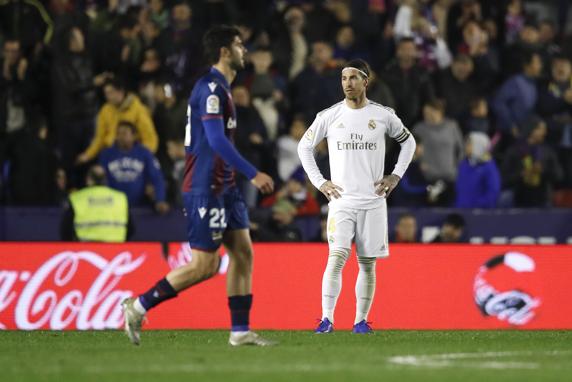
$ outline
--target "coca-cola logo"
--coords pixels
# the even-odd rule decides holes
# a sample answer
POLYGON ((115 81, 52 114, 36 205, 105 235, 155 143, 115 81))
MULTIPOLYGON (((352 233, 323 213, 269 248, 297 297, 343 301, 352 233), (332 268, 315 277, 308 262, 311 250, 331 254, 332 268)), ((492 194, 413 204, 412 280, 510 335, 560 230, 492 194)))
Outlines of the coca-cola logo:
MULTIPOLYGON (((123 277, 139 268, 147 258, 145 254, 136 257, 129 252, 122 252, 109 259, 90 251, 65 251, 52 256, 35 270, 0 270, 0 314, 15 303, 14 320, 16 328, 26 330, 45 328, 58 330, 74 327, 81 330, 118 328, 122 325, 123 319, 120 304, 122 300, 133 295, 133 291, 121 289, 118 285, 123 277), (77 288, 87 283, 89 287, 77 288)), ((7 325, 0 321, 0 329, 6 329, 7 325)))

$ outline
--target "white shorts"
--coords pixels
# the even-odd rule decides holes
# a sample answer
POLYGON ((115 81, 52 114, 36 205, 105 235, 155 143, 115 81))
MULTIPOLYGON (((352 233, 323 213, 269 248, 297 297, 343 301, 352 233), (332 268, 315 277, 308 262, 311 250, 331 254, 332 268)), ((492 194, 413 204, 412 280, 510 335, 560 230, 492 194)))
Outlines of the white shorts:
POLYGON ((382 207, 366 210, 336 207, 330 206, 327 224, 329 250, 342 249, 351 250, 352 238, 353 240, 355 235, 355 241, 357 249, 357 255, 363 257, 385 257, 389 256, 388 245, 387 210, 385 203, 382 207))

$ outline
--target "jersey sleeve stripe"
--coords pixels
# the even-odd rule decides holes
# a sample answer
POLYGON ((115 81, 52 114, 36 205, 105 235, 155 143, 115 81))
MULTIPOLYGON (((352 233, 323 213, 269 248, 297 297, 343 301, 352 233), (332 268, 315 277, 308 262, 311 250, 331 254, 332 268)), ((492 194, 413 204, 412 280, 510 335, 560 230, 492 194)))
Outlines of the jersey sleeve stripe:
POLYGON ((218 119, 223 119, 223 116, 219 114, 217 115, 205 115, 201 117, 201 120, 218 119))
POLYGON ((402 143, 406 140, 407 140, 410 135, 410 133, 407 129, 405 127, 401 134, 398 135, 395 139, 398 143, 402 143))

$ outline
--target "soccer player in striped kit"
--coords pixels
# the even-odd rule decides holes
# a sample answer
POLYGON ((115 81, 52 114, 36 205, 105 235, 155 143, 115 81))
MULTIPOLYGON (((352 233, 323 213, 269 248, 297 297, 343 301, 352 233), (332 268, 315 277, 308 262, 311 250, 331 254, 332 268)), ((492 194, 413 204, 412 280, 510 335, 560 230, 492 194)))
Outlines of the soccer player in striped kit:
POLYGON ((235 170, 241 171, 262 193, 272 193, 274 186, 272 178, 254 167, 239 154, 232 143, 236 125, 236 114, 230 91, 230 85, 238 70, 244 68, 244 55, 246 50, 241 40, 239 31, 235 27, 217 26, 212 28, 205 34, 203 42, 206 55, 213 65, 208 73, 198 80, 192 92, 189 102, 185 141, 186 163, 183 187, 183 196, 188 226, 188 238, 192 253, 192 261, 188 264, 173 270, 146 292, 136 298, 126 299, 123 303, 126 332, 132 343, 139 344, 141 324, 148 310, 175 296, 180 292, 215 275, 220 265, 220 258, 217 252, 222 243, 227 250, 230 258, 227 276, 228 302, 231 314, 231 331, 229 343, 234 346, 250 344, 264 346, 273 344, 249 329, 249 316, 252 304, 252 249, 247 208, 235 183, 235 170))

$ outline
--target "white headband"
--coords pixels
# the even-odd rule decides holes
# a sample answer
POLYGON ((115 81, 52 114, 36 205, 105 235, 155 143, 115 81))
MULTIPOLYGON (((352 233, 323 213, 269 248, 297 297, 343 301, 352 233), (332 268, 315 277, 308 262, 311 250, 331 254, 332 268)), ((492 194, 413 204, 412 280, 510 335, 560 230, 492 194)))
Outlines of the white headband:
POLYGON ((348 66, 349 67, 344 67, 342 70, 342 74, 345 71, 349 69, 353 69, 357 71, 361 74, 367 79, 368 79, 368 75, 363 71, 359 69, 354 67, 348 66))

